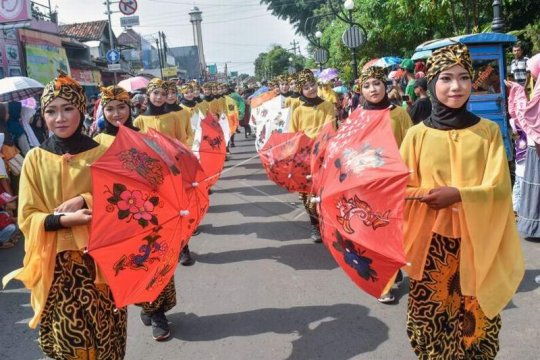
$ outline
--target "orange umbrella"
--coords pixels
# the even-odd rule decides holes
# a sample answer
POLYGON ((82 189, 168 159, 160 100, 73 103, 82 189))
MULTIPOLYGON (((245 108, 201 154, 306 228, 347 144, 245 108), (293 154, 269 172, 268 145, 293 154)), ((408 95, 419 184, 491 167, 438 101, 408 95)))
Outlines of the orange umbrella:
POLYGON ((215 184, 219 179, 224 165, 226 154, 226 142, 224 138, 224 133, 218 120, 214 115, 209 112, 206 117, 200 121, 200 129, 197 130, 193 146, 193 151, 197 157, 204 172, 207 176, 206 183, 209 188, 215 184))
POLYGON ((336 134, 329 142, 326 149, 318 195, 322 237, 324 242, 336 261, 358 286, 375 297, 379 297, 390 280, 405 263, 402 228, 403 208, 409 172, 402 160, 391 129, 389 109, 377 111, 360 109, 354 112, 339 129, 336 134))
POLYGON ((373 59, 369 61, 365 64, 364 65, 362 68, 362 70, 365 70, 369 68, 370 67, 375 66, 375 64, 379 59, 380 58, 377 58, 373 59))
POLYGON ((208 210, 209 204, 207 177, 202 168, 198 160, 191 150, 179 141, 153 129, 149 129, 146 135, 152 138, 155 144, 169 153, 174 154, 174 158, 182 175, 183 186, 188 200, 188 206, 189 214, 187 218, 187 227, 184 229, 186 234, 182 234, 181 239, 185 237, 190 238, 192 233, 197 227, 208 210))
POLYGON ((93 217, 90 241, 88 245, 89 254, 93 257, 109 283, 118 307, 148 301, 154 301, 172 277, 176 266, 180 250, 188 240, 183 234, 188 226, 189 204, 183 185, 181 170, 175 160, 174 155, 156 143, 148 136, 121 126, 114 142, 100 159, 91 166, 93 189, 93 217))
POLYGON ((310 171, 310 166, 311 150, 313 141, 302 132, 294 133, 282 133, 274 132, 258 154, 270 180, 292 192, 308 192, 311 190, 310 171))

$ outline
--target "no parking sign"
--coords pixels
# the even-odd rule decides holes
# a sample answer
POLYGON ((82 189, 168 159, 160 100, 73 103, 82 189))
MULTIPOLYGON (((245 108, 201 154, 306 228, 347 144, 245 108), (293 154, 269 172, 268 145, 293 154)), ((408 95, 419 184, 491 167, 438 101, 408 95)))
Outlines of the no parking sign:
POLYGON ((31 11, 30 0, 0 0, 0 24, 6 23, 27 21, 31 19, 31 11))
POLYGON ((135 13, 137 9, 137 1, 135 0, 120 0, 119 3, 119 9, 122 14, 127 15, 131 15, 135 13))

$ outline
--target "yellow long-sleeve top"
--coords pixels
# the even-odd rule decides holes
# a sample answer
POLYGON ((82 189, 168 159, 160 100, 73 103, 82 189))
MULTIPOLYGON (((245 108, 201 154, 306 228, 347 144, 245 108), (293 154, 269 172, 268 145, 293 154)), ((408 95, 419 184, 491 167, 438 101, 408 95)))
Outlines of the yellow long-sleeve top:
POLYGON ((302 102, 300 99, 300 97, 292 98, 294 97, 287 97, 284 102, 284 106, 286 107, 290 107, 292 112, 299 106, 303 103, 302 102))
POLYGON ((405 135, 409 128, 413 126, 413 123, 407 111, 401 107, 397 106, 390 111, 391 126, 393 133, 397 143, 398 147, 400 147, 405 135))
POLYGON ((223 113, 227 113, 225 96, 224 98, 222 95, 222 97, 215 99, 212 100, 209 105, 209 111, 210 111, 219 118, 223 113))
MULTIPOLYGON (((14 271, 3 278, 4 285, 13 278, 20 280, 31 292, 31 303, 34 314, 28 325, 34 329, 39 323, 53 280, 56 254, 64 251, 84 249, 87 245, 89 237, 90 225, 76 226, 55 231, 45 231, 45 220, 47 216, 53 213, 55 208, 64 202, 79 195, 83 197, 88 208, 92 209, 91 181, 90 164, 100 157, 107 148, 102 145, 75 155, 57 155, 40 148, 34 148, 26 156, 21 173, 19 195, 18 223, 25 237, 25 255, 22 268, 14 271)), ((105 279, 98 272, 95 283, 104 283, 105 279)))
POLYGON ((334 105, 337 105, 339 102, 339 98, 335 91, 328 85, 323 85, 318 88, 318 96, 325 100, 330 102, 334 105))
POLYGON ((289 130, 292 132, 304 131, 305 134, 312 139, 316 137, 325 125, 329 122, 335 121, 335 109, 332 103, 324 101, 315 106, 309 106, 304 103, 296 108, 292 115, 289 130))
POLYGON ((457 187, 461 196, 461 202, 437 211, 418 201, 406 201, 404 212, 404 243, 407 259, 412 265, 405 268, 412 279, 421 280, 433 232, 450 238, 461 238, 459 266, 461 291, 465 295, 477 297, 481 308, 488 317, 492 318, 502 311, 515 292, 524 274, 524 263, 512 207, 510 177, 501 134, 497 124, 483 118, 478 124, 465 129, 445 131, 430 128, 421 123, 409 128, 400 149, 402 157, 411 171, 407 192, 407 197, 418 197, 427 195, 431 189, 444 186, 457 187))
POLYGON ((146 133, 150 127, 151 128, 178 140, 184 144, 191 146, 194 136, 191 127, 191 121, 187 111, 177 111, 175 112, 171 112, 161 115, 139 115, 134 121, 134 126, 140 129, 141 132, 146 133))
POLYGON ((104 133, 100 133, 94 137, 93 140, 102 145, 107 147, 107 148, 111 146, 115 139, 115 136, 108 134, 104 133))
POLYGON ((197 104, 197 107, 203 114, 205 118, 207 114, 210 109, 209 102, 205 100, 203 100, 197 104))

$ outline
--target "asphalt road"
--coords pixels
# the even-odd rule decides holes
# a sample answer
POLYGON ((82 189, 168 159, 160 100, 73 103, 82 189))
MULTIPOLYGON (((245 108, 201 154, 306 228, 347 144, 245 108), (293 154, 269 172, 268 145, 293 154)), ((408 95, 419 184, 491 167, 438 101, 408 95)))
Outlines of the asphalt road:
MULTIPOLYGON (((140 323, 136 306, 129 309, 127 359, 173 359, 280 360, 415 359, 405 334, 407 284, 397 291, 398 299, 396 305, 383 305, 359 290, 337 266, 324 246, 310 242, 307 217, 296 195, 287 193, 268 181, 250 141, 244 140, 241 133, 221 179, 215 186, 209 213, 203 223, 201 235, 193 238, 190 245, 198 261, 193 267, 178 267, 175 275, 179 304, 168 313, 173 333, 169 341, 158 343, 151 339, 151 330, 140 323)), ((540 244, 523 241, 527 265, 526 276, 513 300, 504 312, 499 359, 540 360, 540 289, 533 278, 540 273, 540 244)), ((12 282, 0 295, 0 360, 34 360, 43 358, 36 341, 37 331, 28 328, 27 323, 31 315, 28 293, 19 282, 12 282)), ((6 273, 22 264, 23 244, 19 243, 16 248, 0 251, 0 274, 6 273)))

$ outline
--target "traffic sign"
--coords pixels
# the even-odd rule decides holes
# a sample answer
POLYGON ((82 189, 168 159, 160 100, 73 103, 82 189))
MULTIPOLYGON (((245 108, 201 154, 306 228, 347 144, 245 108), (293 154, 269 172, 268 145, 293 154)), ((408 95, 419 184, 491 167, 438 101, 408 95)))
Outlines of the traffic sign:
POLYGON ((122 14, 127 15, 132 15, 136 12, 137 8, 137 1, 135 0, 120 0, 119 3, 119 9, 122 14))
POLYGON ((316 63, 321 64, 325 64, 328 60, 328 51, 325 49, 321 48, 317 48, 314 53, 314 58, 316 63))
POLYGON ((139 16, 129 16, 125 17, 121 17, 120 19, 121 27, 127 28, 140 25, 139 18, 139 16))
POLYGON ((115 64, 108 64, 108 70, 111 71, 120 71, 122 70, 121 65, 122 64, 117 63, 115 64))
POLYGON ((15 22, 26 21, 31 19, 31 2, 28 0, 11 0, 7 1, 0 1, 0 24, 15 22))
POLYGON ((106 56, 107 62, 110 64, 115 64, 119 63, 120 59, 120 53, 119 51, 115 49, 112 49, 107 51, 106 56))
POLYGON ((343 33, 342 37, 342 41, 345 46, 352 49, 357 48, 363 45, 365 41, 365 36, 363 31, 358 25, 354 25, 348 29, 343 33))

